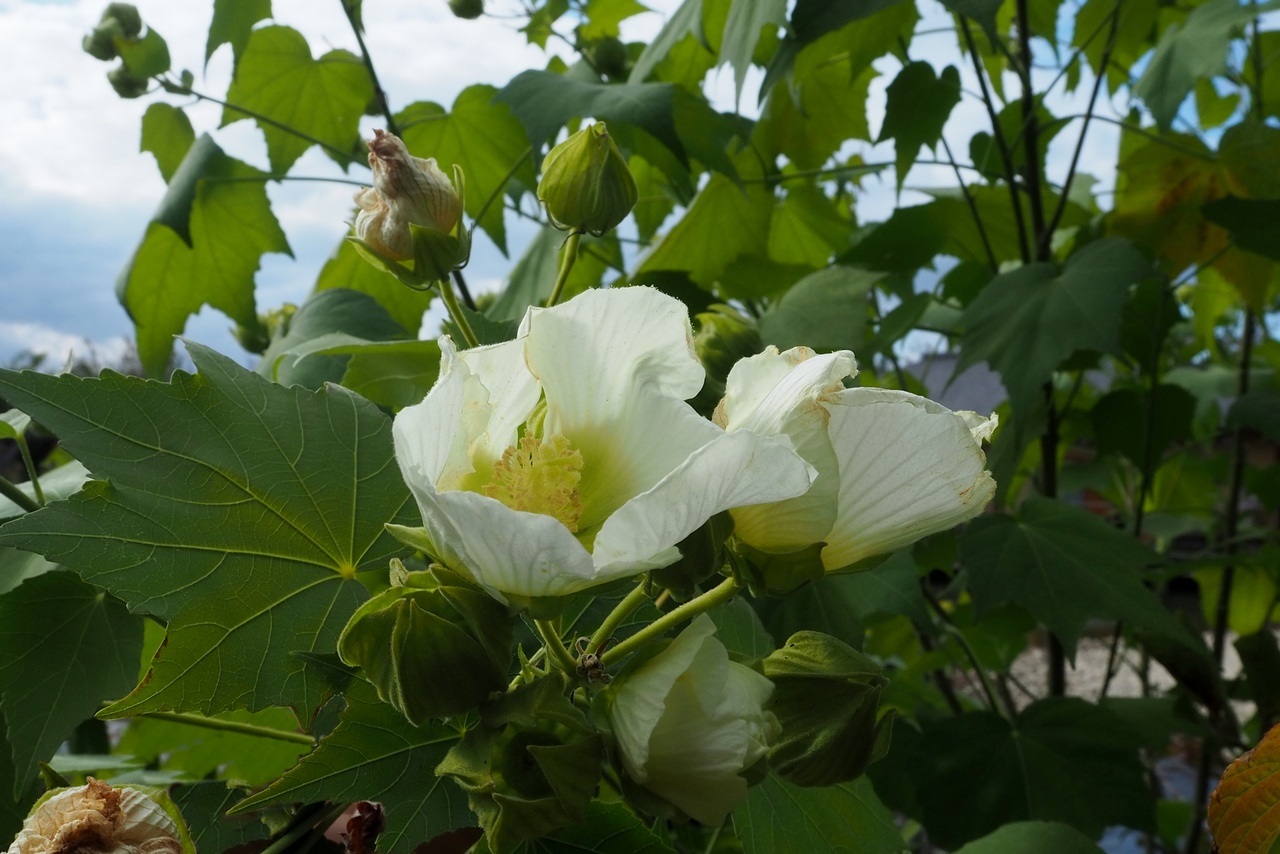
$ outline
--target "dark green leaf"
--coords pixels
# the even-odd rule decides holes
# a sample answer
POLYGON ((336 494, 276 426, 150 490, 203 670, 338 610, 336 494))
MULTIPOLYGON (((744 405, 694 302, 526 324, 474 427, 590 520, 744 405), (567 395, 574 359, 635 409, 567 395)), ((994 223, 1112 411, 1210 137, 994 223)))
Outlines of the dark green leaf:
POLYGON ((585 822, 571 825, 542 838, 530 840, 517 849, 518 854, 619 854, 665 854, 674 851, 669 842, 643 823, 621 802, 607 803, 595 799, 587 806, 585 822))
POLYGON ((931 841, 952 850, 1012 822, 1035 820, 1064 822, 1097 839, 1108 825, 1118 824, 1146 830, 1154 827, 1154 800, 1148 792, 1134 737, 1108 711, 1076 698, 1051 698, 1033 703, 1012 722, 986 710, 947 718, 928 728, 915 751, 917 762, 913 775, 931 841))
POLYGON ((57 569, 57 565, 45 560, 42 556, 11 548, 0 548, 0 595, 17 587, 26 580, 57 569))
POLYGON ((264 790, 235 806, 236 813, 272 804, 326 800, 335 802, 378 801, 384 806, 388 829, 379 837, 379 850, 392 854, 412 851, 421 842, 444 832, 475 824, 463 793, 452 780, 435 776, 434 769, 461 735, 456 729, 439 722, 416 728, 391 706, 378 701, 370 685, 359 681, 346 696, 348 706, 337 728, 291 771, 264 790))
POLYGON ((407 337, 407 332, 394 321, 380 304, 366 294, 341 288, 316 291, 290 319, 286 333, 272 341, 257 369, 258 373, 284 385, 298 385, 310 389, 318 389, 327 382, 338 382, 345 372, 348 360, 342 355, 313 355, 301 359, 303 352, 314 352, 314 348, 303 349, 310 343, 337 334, 365 342, 390 341, 407 337))
POLYGON ((991 43, 996 43, 998 36, 996 26, 996 15, 1002 5, 1002 0, 943 0, 943 5, 952 13, 972 19, 980 25, 991 43))
POLYGON ((271 0, 214 0, 214 8, 212 21, 209 27, 206 48, 206 63, 221 44, 231 44, 237 62, 248 43, 253 26, 259 21, 272 18, 271 0))
MULTIPOLYGON (((286 173, 296 160, 314 144, 321 144, 327 153, 345 167, 355 159, 352 154, 359 146, 358 124, 373 93, 366 68, 358 57, 346 50, 333 50, 314 60, 305 38, 291 27, 271 26, 253 30, 236 66, 234 78, 227 92, 227 102, 268 118, 291 129, 286 130, 274 124, 256 120, 265 137, 272 170, 277 176, 286 173)), ((227 106, 223 111, 222 126, 251 116, 227 106)))
POLYGON ((770 776, 749 790, 748 799, 734 812, 734 826, 745 854, 805 854, 846 851, 861 854, 894 854, 908 850, 890 813, 877 798, 867 778, 828 787, 799 788, 770 776))
POLYGON ((1280 442, 1280 393, 1266 390, 1252 392, 1236 399, 1228 413, 1227 424, 1231 427, 1244 427, 1257 430, 1271 440, 1280 442))
POLYGON ((305 721, 326 695, 329 687, 309 673, 293 651, 331 652, 346 619, 367 595, 354 573, 381 565, 400 548, 382 526, 389 521, 411 522, 418 516, 392 459, 389 418, 357 396, 335 388, 319 393, 278 386, 201 346, 187 344, 199 375, 177 374, 168 385, 105 372, 99 379, 0 372, 0 393, 48 426, 101 481, 0 529, 0 545, 20 544, 68 566, 126 601, 133 612, 153 614, 168 624, 167 639, 142 686, 106 711, 113 716, 170 708, 213 713, 229 709, 292 705, 305 721))
POLYGON ((15 777, 13 787, 3 795, 17 797, 37 773, 37 761, 47 761, 81 721, 94 715, 103 701, 125 695, 133 686, 142 643, 142 618, 131 615, 121 603, 66 572, 49 572, 29 580, 0 597, 0 705, 10 740, 15 777))
POLYGON ((886 272, 913 272, 929 263, 942 249, 946 240, 947 230, 936 216, 932 205, 896 208, 890 218, 882 223, 874 224, 845 256, 843 260, 886 272))
POLYGON ((407 147, 417 156, 435 158, 447 173, 453 163, 462 166, 466 179, 466 211, 505 254, 506 247, 502 197, 511 179, 531 190, 536 186, 529 139, 513 111, 495 97, 499 92, 492 86, 477 84, 464 89, 456 98, 449 112, 431 102, 416 102, 397 115, 407 147))
POLYGON ((792 35, 802 44, 807 44, 854 21, 866 18, 901 1, 897 0, 797 0, 791 16, 792 35))
POLYGON ((756 612, 746 600, 740 597, 736 597, 724 605, 710 611, 709 615, 716 626, 716 636, 730 652, 749 660, 764 658, 777 647, 774 640, 761 622, 756 612))
POLYGON ((903 68, 888 87, 884 121, 877 142, 894 138, 897 184, 899 191, 922 146, 933 147, 941 137, 943 127, 953 108, 960 100, 960 79, 958 70, 949 64, 937 77, 930 62, 917 61, 910 63, 903 68))
POLYGON ((1033 497, 1024 501, 1018 517, 991 514, 974 520, 960 538, 961 561, 968 570, 970 592, 982 613, 1010 600, 1022 606, 1052 631, 1072 658, 1082 629, 1089 618, 1109 617, 1184 643, 1189 653, 1203 646, 1165 609, 1152 591, 1143 584, 1141 573, 1155 556, 1134 538, 1087 512, 1055 500, 1033 497))
POLYGON ((1118 453, 1124 455, 1142 471, 1152 472, 1159 467, 1165 452, 1172 443, 1188 440, 1192 437, 1192 422, 1196 405, 1195 397, 1178 385, 1161 384, 1154 389, 1154 394, 1144 389, 1126 388, 1110 392, 1095 404, 1090 414, 1100 453, 1118 453))
POLYGON ((1280 199, 1246 199, 1235 196, 1227 196, 1204 206, 1203 213, 1208 220, 1226 229, 1239 247, 1274 260, 1280 260, 1280 199))
POLYGON ((246 789, 233 788, 220 781, 211 781, 173 787, 171 796, 181 812, 190 830, 197 851, 224 852, 241 845, 266 838, 269 832, 262 823, 251 817, 227 817, 224 813, 247 793, 246 789))
POLYGON ((151 374, 162 374, 171 356, 174 336, 183 332, 187 319, 207 303, 250 329, 258 324, 254 298, 254 276, 262 255, 269 252, 291 253, 284 235, 272 213, 261 172, 224 154, 206 133, 193 144, 169 184, 169 188, 138 249, 116 280, 117 295, 135 324, 140 361, 151 374))
POLYGON ((1037 854, 1103 854, 1102 850, 1089 838, 1070 826, 1062 823, 1033 821, 1008 824, 992 833, 961 848, 956 854, 1026 854, 1031 851, 1037 854))
POLYGON ((821 351, 844 349, 860 351, 865 339, 870 293, 883 274, 849 267, 833 266, 809 275, 795 284, 776 305, 760 318, 760 333, 765 343, 774 345, 783 350, 802 344, 821 351))
POLYGON ((170 181, 182 162, 187 152, 195 142, 195 134, 189 119, 184 110, 165 103, 158 102, 149 106, 142 119, 141 150, 151 152, 155 157, 162 176, 166 182, 170 181))
POLYGON ((367 294, 372 297, 409 333, 416 333, 422 325, 423 316, 434 297, 434 291, 418 291, 404 285, 393 276, 376 268, 358 254, 353 242, 343 239, 323 267, 315 284, 316 292, 334 288, 344 288, 367 294))
POLYGON ((29 806, 35 799, 35 786, 28 787, 27 791, 16 798, 13 794, 17 786, 17 779, 12 762, 3 720, 0 718, 0 840, 14 837, 20 829, 28 813, 29 806))
POLYGON ((1276 0, 1256 5, 1241 5, 1235 0, 1211 0, 1192 10, 1183 24, 1171 23, 1163 32, 1149 64, 1135 85, 1133 93, 1144 101, 1159 126, 1166 130, 1170 128, 1178 109, 1197 79, 1217 76, 1225 71, 1228 52, 1232 39, 1238 35, 1242 26, 1260 14, 1280 6, 1276 0))
POLYGON ((966 331, 957 373, 985 360, 1000 374, 1014 405, 1029 409, 1043 384, 1062 361, 1080 348, 1110 353, 1117 346, 1122 312, 1132 286, 1152 273, 1150 264, 1127 240, 1109 239, 1091 243, 1073 255, 1061 271, 1049 263, 1031 264, 996 277, 969 306, 963 319, 966 331))

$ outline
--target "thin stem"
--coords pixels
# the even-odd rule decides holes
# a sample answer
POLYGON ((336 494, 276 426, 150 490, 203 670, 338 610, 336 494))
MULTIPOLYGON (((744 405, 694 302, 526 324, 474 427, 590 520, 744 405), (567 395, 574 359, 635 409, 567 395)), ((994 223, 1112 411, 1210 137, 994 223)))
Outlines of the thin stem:
POLYGON ((366 187, 368 183, 345 178, 340 178, 313 176, 300 176, 269 174, 252 176, 233 176, 224 177, 212 176, 201 180, 210 183, 264 183, 272 181, 279 182, 291 181, 333 183, 359 187, 366 187))
POLYGON ((27 512, 33 512, 42 506, 22 491, 14 484, 0 474, 0 495, 7 498, 27 512))
POLYGON ((971 667, 979 679, 991 710, 1001 714, 1008 718, 1013 718, 1013 709, 1007 709, 997 701, 997 694, 988 675, 980 663, 974 650, 958 627, 954 625, 950 616, 932 594, 922 584, 921 589, 925 599, 940 619, 940 625, 946 634, 957 643, 970 663, 971 667))
POLYGON ((316 739, 308 734, 283 730, 242 722, 225 720, 192 714, 160 711, 139 714, 134 717, 162 720, 202 728, 288 742, 313 747, 316 743, 316 739))
POLYGON ((1036 260, 1048 260, 1048 241, 1045 237, 1045 216, 1044 203, 1041 191, 1041 170, 1039 154, 1039 141, 1040 133, 1037 101, 1032 85, 1030 66, 1031 61, 1030 38, 1029 0, 1016 0, 1018 44, 1018 55, 1021 61, 1018 71, 1021 82, 1021 103, 1023 122, 1023 140, 1026 163, 1025 168, 1025 186, 1029 201, 1036 260))
POLYGON ((551 293, 545 307, 551 307, 557 304, 570 274, 576 262, 582 233, 574 229, 569 235, 562 250, 561 265, 551 293))
POLYGON ((993 273, 999 273, 999 262, 994 252, 975 200, 961 174, 950 147, 946 139, 942 136, 941 141, 946 155, 951 165, 974 222, 988 259, 989 265, 993 273))
POLYGON ((453 285, 448 277, 440 281, 439 285, 440 293, 452 320, 455 322, 469 347, 476 347, 479 343, 475 334, 463 313, 453 289, 453 285))
POLYGON ((348 809, 348 803, 333 805, 328 811, 316 811, 319 818, 313 821, 303 821, 260 852, 260 854, 284 854, 295 850, 294 845, 309 834, 316 828, 321 827, 326 829, 348 809))
MULTIPOLYGON (((931 673, 931 678, 953 714, 958 715, 962 714, 964 709, 957 696, 954 687, 944 670, 940 667, 934 669, 931 673)), ((928 653, 936 649, 936 645, 926 632, 917 627, 917 634, 922 650, 928 653)))
POLYGON ((461 270, 453 270, 452 275, 453 281, 457 286, 462 298, 468 309, 474 312, 478 312, 478 308, 467 286, 461 270))
POLYGON ((214 103, 276 128, 325 149, 346 164, 360 163, 351 154, 275 119, 240 106, 194 90, 184 90, 197 99, 214 103))
POLYGON ((670 629, 691 618, 731 599, 738 590, 738 581, 731 577, 710 590, 675 608, 638 632, 605 652, 600 657, 602 664, 607 664, 622 658, 661 636, 670 629))
MULTIPOLYGON (((1199 151, 1180 144, 1123 120, 1095 113, 1092 118, 1096 121, 1100 121, 1118 126, 1123 130, 1136 134, 1179 153, 1200 160, 1211 163, 1216 162, 1213 154, 1203 151, 1199 151)), ((1068 119, 1083 118, 1084 114, 1062 117, 1068 119)))
POLYGON ((16 441, 34 491, 36 504, 43 507, 47 501, 39 479, 39 473, 31 454, 24 435, 20 434, 16 436, 16 441))
POLYGON ((1101 64, 1104 72, 1096 75, 1089 102, 1068 170, 1053 214, 1048 222, 1046 234, 1041 236, 1041 242, 1047 252, 1047 245, 1065 212, 1071 186, 1076 173, 1091 120, 1105 75, 1105 69, 1108 63, 1116 42, 1121 5, 1117 3, 1110 16, 1111 22, 1107 40, 1102 53, 1101 64))
POLYGON ((1030 250, 1023 218, 1021 202, 1011 151, 1002 129, 992 96, 986 82, 985 72, 967 19, 960 16, 961 30, 979 82, 983 101, 991 124, 993 137, 1000 155, 1003 169, 1010 195, 1023 263, 1030 263, 1030 250))
POLYGON ((341 5, 357 41, 365 68, 368 72, 374 95, 374 101, 378 110, 383 116, 386 122, 386 130, 396 136, 402 135, 390 108, 383 88, 380 83, 370 54, 363 39, 362 29, 356 18, 356 14, 359 4, 348 0, 341 0, 341 5))
POLYGON ((587 650, 590 654, 597 654, 601 646, 609 640, 618 626, 641 606, 648 598, 645 583, 640 583, 619 602, 591 636, 587 650))
POLYGON ((474 219, 478 223, 485 215, 493 203, 502 196, 508 182, 526 159, 530 157, 534 149, 530 145, 516 160, 503 178, 496 186, 494 190, 487 199, 474 219))
POLYGON ((575 673, 577 665, 573 657, 565 646, 556 627, 548 620, 535 620, 535 626, 544 643, 544 647, 548 652, 548 656, 554 659, 559 667, 571 675, 575 673))

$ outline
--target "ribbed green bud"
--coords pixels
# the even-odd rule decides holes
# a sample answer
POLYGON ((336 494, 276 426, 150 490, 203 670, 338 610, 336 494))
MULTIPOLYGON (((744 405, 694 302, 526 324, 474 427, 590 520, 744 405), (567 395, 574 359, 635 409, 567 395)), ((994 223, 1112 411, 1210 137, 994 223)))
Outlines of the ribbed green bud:
POLYGON ((469 730, 435 770, 437 775, 449 775, 462 787, 485 832, 489 848, 496 854, 512 851, 522 840, 546 835, 571 824, 581 823, 600 780, 604 742, 582 713, 565 697, 566 681, 556 676, 540 679, 493 700, 481 707, 482 726, 469 730))
POLYGON ((709 415, 724 396, 726 380, 732 367, 741 359, 758 354, 764 350, 764 343, 755 322, 728 305, 716 304, 708 311, 695 315, 696 331, 694 337, 695 351, 706 372, 706 379, 702 389, 692 403, 701 414, 709 415))
POLYGON ((609 135, 605 123, 597 123, 578 132, 550 151, 543 163, 543 173, 537 189, 538 199, 543 202, 552 221, 560 228, 583 231, 599 236, 617 226, 632 210, 638 199, 638 188, 625 160, 609 135))
POLYGON ((131 39, 138 37, 142 30, 143 22, 137 7, 131 4, 123 3, 109 3, 100 19, 103 26, 113 20, 118 22, 121 28, 123 37, 131 39))
POLYGON ((103 61, 110 61, 118 56, 116 38, 125 36, 122 24, 117 19, 107 19, 98 25, 90 34, 85 36, 82 42, 83 50, 96 59, 103 61))
POLYGON ((512 621, 503 605, 450 571, 437 566, 428 572, 393 573, 393 586, 361 606, 349 621, 338 641, 338 654, 347 665, 360 666, 382 699, 416 725, 432 718, 448 717, 472 710, 493 692, 504 689, 511 659, 512 621))
POLYGON ((776 687, 766 707, 777 717, 783 731, 770 746, 769 763, 773 770, 792 783, 804 786, 827 786, 855 779, 887 752, 892 728, 892 712, 877 719, 880 696, 889 682, 875 663, 843 642, 820 632, 804 631, 794 634, 783 647, 763 660, 761 669, 776 687))
POLYGON ((449 0, 449 8, 456 17, 469 20, 478 18, 484 12, 484 4, 483 0, 449 0))
POLYGON ((140 97, 148 91, 148 82, 147 78, 136 75, 123 64, 106 73, 108 81, 116 93, 122 98, 131 99, 140 97))

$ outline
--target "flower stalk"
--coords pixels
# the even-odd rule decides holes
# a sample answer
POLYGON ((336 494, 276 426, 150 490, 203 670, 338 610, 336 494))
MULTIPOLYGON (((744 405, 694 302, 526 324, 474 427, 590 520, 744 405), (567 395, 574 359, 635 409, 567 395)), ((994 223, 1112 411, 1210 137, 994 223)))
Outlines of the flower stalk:
POLYGON ((590 638, 587 649, 588 654, 598 654, 601 646, 607 642, 619 625, 639 608, 648 598, 645 583, 641 583, 623 598, 600 625, 590 638))
POLYGON ((628 655, 661 636, 671 629, 692 618, 732 599, 740 586, 736 578, 731 577, 726 579, 718 585, 672 610, 643 629, 610 649, 600 656, 601 663, 607 665, 628 655))
POLYGON ((567 239, 562 250, 561 263, 557 278, 546 304, 548 308, 556 305, 562 294, 570 274, 577 260, 582 231, 574 230, 567 239))

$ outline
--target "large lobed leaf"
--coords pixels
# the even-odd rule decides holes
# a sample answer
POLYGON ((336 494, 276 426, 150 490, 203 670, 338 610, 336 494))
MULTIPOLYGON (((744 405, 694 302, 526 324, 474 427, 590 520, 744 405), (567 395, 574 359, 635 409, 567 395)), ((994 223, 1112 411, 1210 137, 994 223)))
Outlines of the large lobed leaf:
POLYGON ((747 800, 734 812, 734 826, 746 854, 809 854, 820 851, 845 851, 863 854, 895 854, 907 848, 888 810, 879 800, 866 778, 833 786, 816 788, 799 788, 771 776, 751 788, 747 800))
POLYGON ((382 564, 398 547, 382 526, 389 521, 411 521, 409 496, 393 461, 389 419, 368 402, 340 388, 318 393, 277 386, 200 345, 187 345, 199 374, 178 374, 167 384, 106 373, 95 379, 0 371, 0 392, 50 429, 99 478, 69 500, 54 503, 0 528, 0 545, 15 545, 56 560, 124 600, 133 612, 152 614, 169 625, 166 640, 142 684, 102 714, 120 716, 167 708, 212 713, 230 709, 290 705, 305 719, 329 690, 292 653, 332 651, 347 618, 367 595, 355 572, 382 564))

